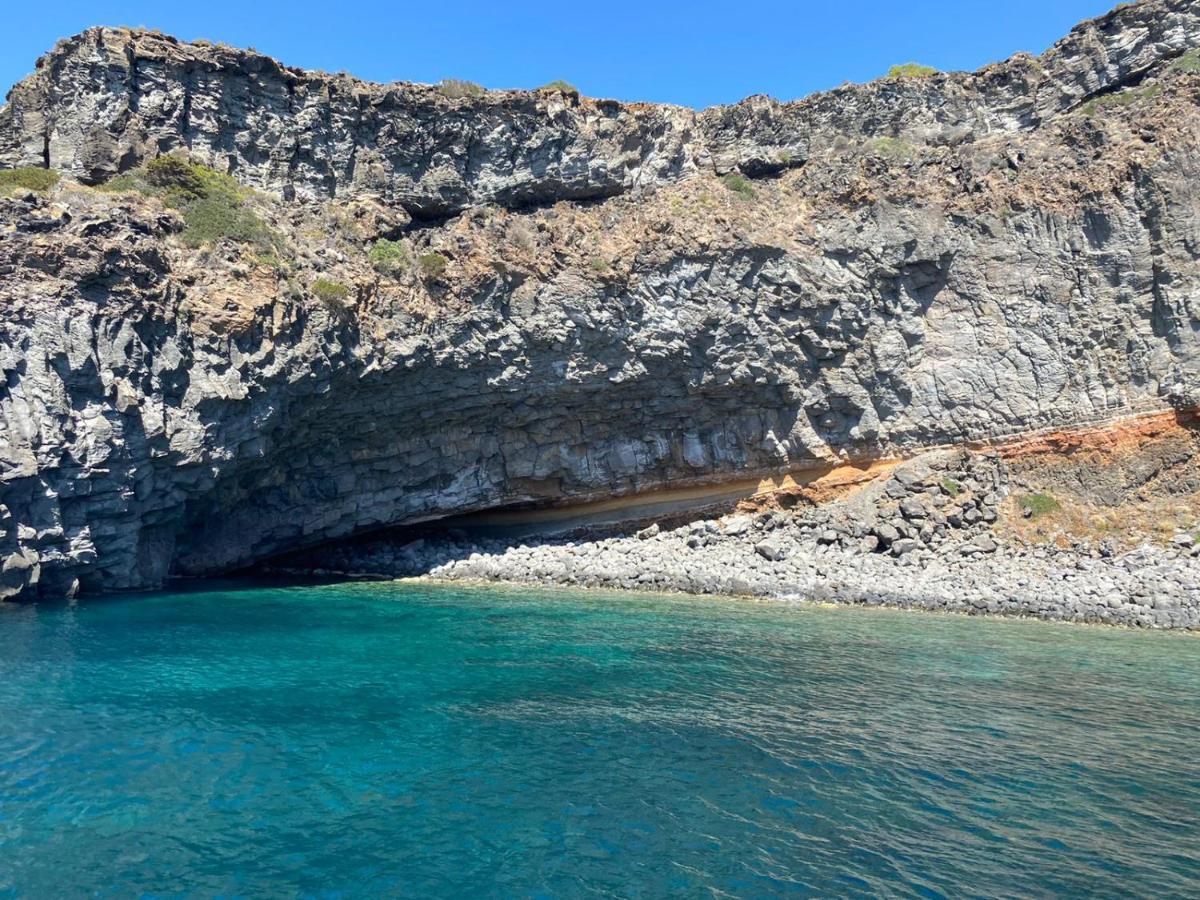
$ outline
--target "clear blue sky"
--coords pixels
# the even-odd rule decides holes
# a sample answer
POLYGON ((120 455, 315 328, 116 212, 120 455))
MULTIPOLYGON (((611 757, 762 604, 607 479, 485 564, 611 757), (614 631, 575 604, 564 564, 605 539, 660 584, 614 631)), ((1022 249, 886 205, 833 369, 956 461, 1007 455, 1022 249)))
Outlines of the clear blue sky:
POLYGON ((812 0, 667 3, 610 0, 602 4, 559 2, 501 3, 478 0, 409 3, 404 0, 258 0, 179 2, 168 0, 56 0, 52 3, 11 2, 0 31, 0 93, 31 71, 35 59, 61 38, 97 24, 147 26, 187 39, 201 38, 259 49, 293 66, 348 72, 367 79, 432 82, 455 76, 493 87, 531 87, 562 77, 592 96, 665 102, 701 107, 763 92, 787 100, 849 81, 868 81, 896 62, 917 61, 945 70, 972 69, 1023 50, 1039 54, 1080 20, 1107 12, 1117 0, 812 0))

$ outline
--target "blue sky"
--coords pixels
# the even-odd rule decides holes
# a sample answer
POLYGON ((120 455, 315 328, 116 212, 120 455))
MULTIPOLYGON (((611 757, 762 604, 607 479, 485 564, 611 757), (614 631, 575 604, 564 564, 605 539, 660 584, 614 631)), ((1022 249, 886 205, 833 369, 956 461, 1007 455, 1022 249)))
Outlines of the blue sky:
POLYGON ((559 2, 503 3, 469 0, 448 3, 359 0, 344 2, 297 0, 207 0, 185 3, 138 0, 57 0, 51 5, 11 2, 0 37, 0 93, 31 71, 36 58, 61 38, 95 24, 148 26, 188 39, 202 38, 256 48, 298 67, 348 71, 366 79, 434 82, 445 77, 465 78, 492 87, 531 87, 562 77, 592 96, 664 102, 701 107, 763 92, 787 100, 849 81, 870 81, 896 62, 917 61, 947 70, 972 69, 1023 50, 1039 54, 1080 20, 1105 13, 1117 0, 868 0, 762 2, 744 5, 706 0, 673 4, 611 0, 603 4, 559 2))

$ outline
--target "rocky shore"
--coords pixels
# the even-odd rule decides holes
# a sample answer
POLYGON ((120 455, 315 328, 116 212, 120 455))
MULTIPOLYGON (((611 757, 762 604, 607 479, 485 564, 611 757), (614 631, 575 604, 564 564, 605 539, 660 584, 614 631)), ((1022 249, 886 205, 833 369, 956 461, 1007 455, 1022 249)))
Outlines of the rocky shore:
POLYGON ((634 533, 516 542, 453 532, 410 540, 387 538, 327 549, 282 564, 284 571, 374 577, 428 576, 444 579, 750 596, 1009 616, 1151 628, 1200 629, 1200 547, 1191 535, 1180 532, 1165 547, 1149 544, 1121 552, 1108 542, 1031 545, 997 533, 1003 515, 1036 516, 1008 486, 1004 467, 995 456, 953 451, 926 455, 904 465, 854 495, 825 506, 764 509, 699 520, 667 528, 653 524, 634 533))

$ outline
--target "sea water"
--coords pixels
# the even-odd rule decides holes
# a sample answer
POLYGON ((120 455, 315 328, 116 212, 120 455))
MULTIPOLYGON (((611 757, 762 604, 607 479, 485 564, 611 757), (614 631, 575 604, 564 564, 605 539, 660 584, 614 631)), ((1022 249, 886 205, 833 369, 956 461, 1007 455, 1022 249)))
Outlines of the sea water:
POLYGON ((72 605, 0 606, 0 896, 629 897, 694 896, 1200 896, 1200 640, 1190 635, 714 599, 389 584, 301 586, 230 584, 172 593, 101 598, 72 605))

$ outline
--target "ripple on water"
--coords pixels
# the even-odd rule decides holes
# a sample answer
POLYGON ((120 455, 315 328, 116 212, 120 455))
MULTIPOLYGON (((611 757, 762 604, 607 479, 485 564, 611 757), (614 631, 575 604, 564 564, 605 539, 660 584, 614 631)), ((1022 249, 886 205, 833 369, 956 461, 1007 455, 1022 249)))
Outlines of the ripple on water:
POLYGON ((897 613, 679 598, 394 585, 299 587, 230 585, 202 591, 109 599, 77 606, 3 607, 0 616, 0 894, 54 896, 94 893, 433 895, 900 894, 975 896, 1043 894, 1195 896, 1200 887, 1200 646, 1193 637, 897 613))

